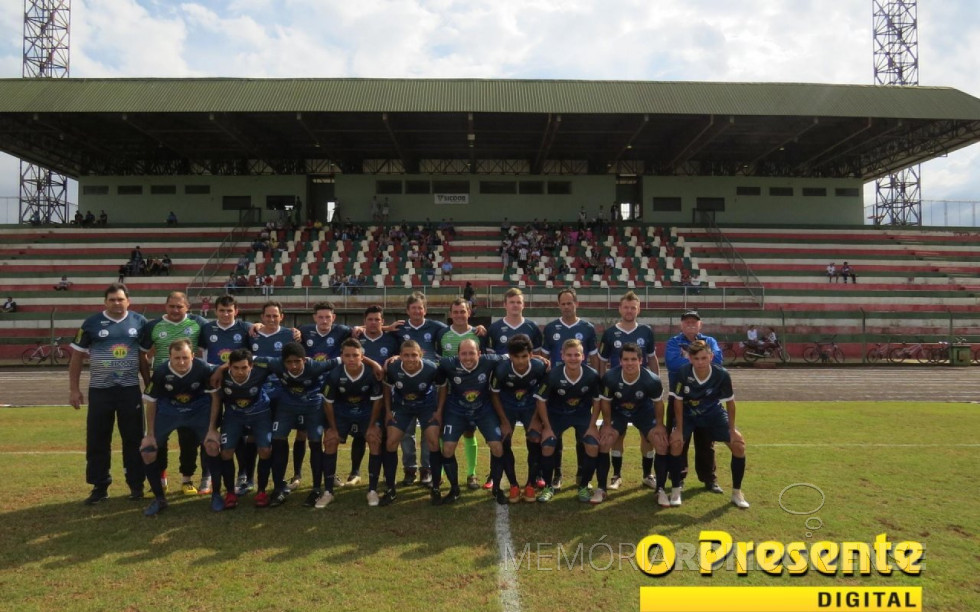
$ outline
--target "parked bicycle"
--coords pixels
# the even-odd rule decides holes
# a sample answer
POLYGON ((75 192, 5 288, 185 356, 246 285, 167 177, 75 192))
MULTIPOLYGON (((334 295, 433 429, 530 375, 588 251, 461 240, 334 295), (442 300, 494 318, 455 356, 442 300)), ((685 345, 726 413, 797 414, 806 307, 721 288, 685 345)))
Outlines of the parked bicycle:
POLYGON ((914 359, 923 364, 929 363, 932 356, 932 350, 920 341, 910 344, 904 343, 900 346, 892 348, 889 352, 888 359, 891 363, 901 363, 910 359, 914 359))
POLYGON ((723 360, 723 364, 726 366, 732 365, 737 359, 739 355, 739 352, 743 347, 742 343, 735 341, 727 341, 718 343, 721 349, 723 360))
POLYGON ((866 362, 872 364, 887 360, 890 351, 893 347, 890 337, 886 343, 876 343, 873 347, 869 349, 866 355, 866 362))
POLYGON ((743 353, 743 357, 748 363, 752 363, 760 359, 774 358, 778 358, 781 362, 786 363, 790 361, 790 356, 778 339, 774 342, 761 342, 759 346, 746 346, 743 353))
POLYGON ((843 363, 845 359, 843 352, 836 343, 836 336, 829 339, 816 341, 806 344, 803 349, 803 357, 804 361, 810 364, 821 363, 843 363))
POLYGON ((63 338, 59 337, 54 339, 51 343, 39 343, 37 347, 26 349, 22 354, 23 363, 30 365, 39 365, 50 359, 55 365, 65 362, 69 359, 70 353, 61 343, 63 338))

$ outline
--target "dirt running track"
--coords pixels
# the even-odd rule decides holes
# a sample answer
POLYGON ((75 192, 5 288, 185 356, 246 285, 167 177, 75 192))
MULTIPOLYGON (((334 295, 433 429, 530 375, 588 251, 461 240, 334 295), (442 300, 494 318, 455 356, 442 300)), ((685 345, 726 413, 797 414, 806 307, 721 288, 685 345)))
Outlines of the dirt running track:
MULTIPOLYGON (((980 401, 980 368, 926 367, 903 367, 791 368, 787 369, 735 368, 731 369, 737 399, 749 401, 789 401, 793 400, 834 401, 926 400, 935 401, 971 402, 980 401)), ((67 368, 33 370, 17 368, 0 371, 0 405, 26 406, 33 405, 67 405, 68 397, 67 368)), ((82 387, 87 388, 87 373, 83 373, 82 387)))

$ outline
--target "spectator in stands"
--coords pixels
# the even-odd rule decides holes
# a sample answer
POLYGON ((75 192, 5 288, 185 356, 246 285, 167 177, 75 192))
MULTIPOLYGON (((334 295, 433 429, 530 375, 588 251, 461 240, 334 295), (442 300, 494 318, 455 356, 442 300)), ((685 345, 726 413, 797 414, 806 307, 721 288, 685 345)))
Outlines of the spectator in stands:
POLYGON ((107 226, 108 222, 108 216, 105 210, 101 209, 97 224, 103 226, 107 226))
POLYGON ((449 259, 445 259, 442 263, 441 267, 442 273, 442 280, 452 280, 452 276, 453 264, 449 259))
POLYGON ((84 218, 83 226, 90 227, 94 226, 96 219, 95 215, 93 214, 91 210, 88 210, 84 218))
POLYGON ((31 226, 40 226, 41 222, 40 212, 36 209, 31 216, 30 221, 31 226))
POLYGON ((856 276, 853 269, 846 260, 842 266, 840 271, 840 275, 846 285, 847 279, 850 275, 853 284, 856 284, 856 276))
POLYGON ((763 350, 765 350, 776 347, 778 343, 778 337, 773 327, 767 328, 767 333, 763 343, 763 350))
POLYGON ((471 281, 467 281, 463 291, 462 295, 469 305, 471 315, 474 312, 475 306, 474 302, 475 290, 472 285, 471 281))
POLYGON ((615 270, 615 258, 610 254, 606 256, 604 264, 605 266, 604 272, 611 272, 615 270))
POLYGON ((828 282, 837 282, 837 271, 835 263, 831 262, 826 268, 826 273, 828 278, 828 282))
POLYGON ((620 208, 618 203, 614 201, 610 207, 610 225, 614 225, 620 220, 620 208))
POLYGON ((78 226, 82 226, 84 222, 84 217, 80 210, 76 210, 76 212, 71 223, 78 226))
POLYGON ((270 275, 266 275, 263 281, 262 288, 262 292, 265 297, 272 297, 274 293, 274 278, 270 275))
POLYGON ((71 288, 73 283, 67 279, 67 275, 63 275, 58 283, 54 285, 54 289, 58 291, 65 291, 71 288))
POLYGON ((8 296, 2 307, 3 313, 13 313, 17 312, 18 308, 17 303, 13 300, 12 296, 8 296))
POLYGON ((237 278, 238 278, 234 272, 229 275, 224 286, 225 293, 230 295, 234 295, 237 291, 238 287, 237 278))
POLYGON ((211 307, 211 300, 209 296, 204 296, 201 301, 200 316, 206 318, 207 318, 211 307))
POLYGON ((174 211, 170 211, 166 219, 167 225, 177 225, 178 221, 177 217, 174 211))
POLYGON ((381 205, 381 222, 387 225, 388 223, 388 215, 391 214, 391 203, 388 202, 388 198, 385 198, 385 201, 381 205))
POLYGON ((511 224, 508 218, 504 217, 503 221, 501 223, 501 232, 504 236, 508 236, 511 228, 511 224))
POLYGON ((757 326, 754 324, 750 324, 746 331, 746 340, 744 343, 745 347, 755 350, 761 350, 762 344, 759 339, 757 326))

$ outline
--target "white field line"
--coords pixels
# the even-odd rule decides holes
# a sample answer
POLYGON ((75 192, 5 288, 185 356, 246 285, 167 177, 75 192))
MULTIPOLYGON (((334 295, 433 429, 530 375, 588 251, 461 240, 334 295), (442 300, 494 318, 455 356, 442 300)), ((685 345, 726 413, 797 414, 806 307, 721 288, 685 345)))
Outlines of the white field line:
POLYGON ((508 506, 496 505, 495 531, 496 535, 496 542, 499 553, 498 570, 501 606, 504 612, 520 612, 521 606, 519 588, 516 570, 508 561, 508 552, 513 549, 512 537, 509 525, 509 511, 508 506))

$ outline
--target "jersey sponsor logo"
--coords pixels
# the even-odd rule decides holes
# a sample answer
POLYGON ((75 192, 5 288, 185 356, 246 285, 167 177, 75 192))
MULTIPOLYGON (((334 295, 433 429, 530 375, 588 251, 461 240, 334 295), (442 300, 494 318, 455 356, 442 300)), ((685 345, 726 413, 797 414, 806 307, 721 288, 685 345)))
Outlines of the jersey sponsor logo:
MULTIPOLYGON (((108 337, 109 333, 108 330, 104 329, 99 331, 98 336, 102 338, 108 337)), ((81 333, 79 333, 80 337, 81 333)))
POLYGON ((317 353, 313 356, 313 360, 319 362, 326 362, 328 359, 326 353, 317 353))
POLYGON ((129 328, 128 333, 129 337, 136 337, 138 334, 138 330, 134 328, 129 328))
POLYGON ((218 336, 215 334, 213 334, 208 337, 209 342, 214 343, 218 341, 218 336))
POLYGON ((465 400, 470 403, 472 403, 479 399, 480 395, 481 395, 480 391, 474 390, 470 391, 467 391, 464 395, 465 400))
POLYGON ((166 338, 168 335, 169 334, 165 331, 161 331, 158 333, 158 337, 162 339, 162 338, 166 338))
POLYGON ((242 335, 237 333, 233 336, 233 338, 234 342, 239 343, 242 341, 242 335))
MULTIPOLYGON (((553 340, 557 341, 561 339, 561 334, 557 332, 553 334, 553 340)), ((578 337, 578 336, 579 335, 575 336, 578 337)))
POLYGON ((129 353, 129 348, 124 344, 114 344, 111 350, 111 353, 115 359, 122 359, 126 357, 129 353))
POLYGON ((314 342, 312 339, 308 339, 306 343, 308 347, 312 347, 314 343, 314 342))
POLYGON ((506 344, 508 339, 506 335, 502 335, 499 340, 500 344, 506 344))
POLYGON ((250 400, 246 398, 243 398, 236 400, 235 403, 239 408, 244 408, 248 407, 251 403, 251 400, 250 400))
POLYGON ((624 402, 619 405, 621 410, 628 411, 633 411, 635 408, 635 404, 632 402, 624 402))
POLYGON ((514 395, 517 400, 522 400, 525 396, 527 394, 527 390, 525 389, 520 389, 515 392, 514 395))
POLYGON ((192 398, 191 394, 187 393, 182 393, 174 396, 174 401, 179 402, 177 403, 185 404, 190 402, 192 398))
POLYGON ((572 407, 576 406, 580 403, 581 399, 579 398, 569 398, 566 402, 568 406, 572 406, 572 407))
POLYGON ((219 353, 219 358, 222 363, 227 363, 230 355, 232 351, 231 349, 222 349, 219 353))

